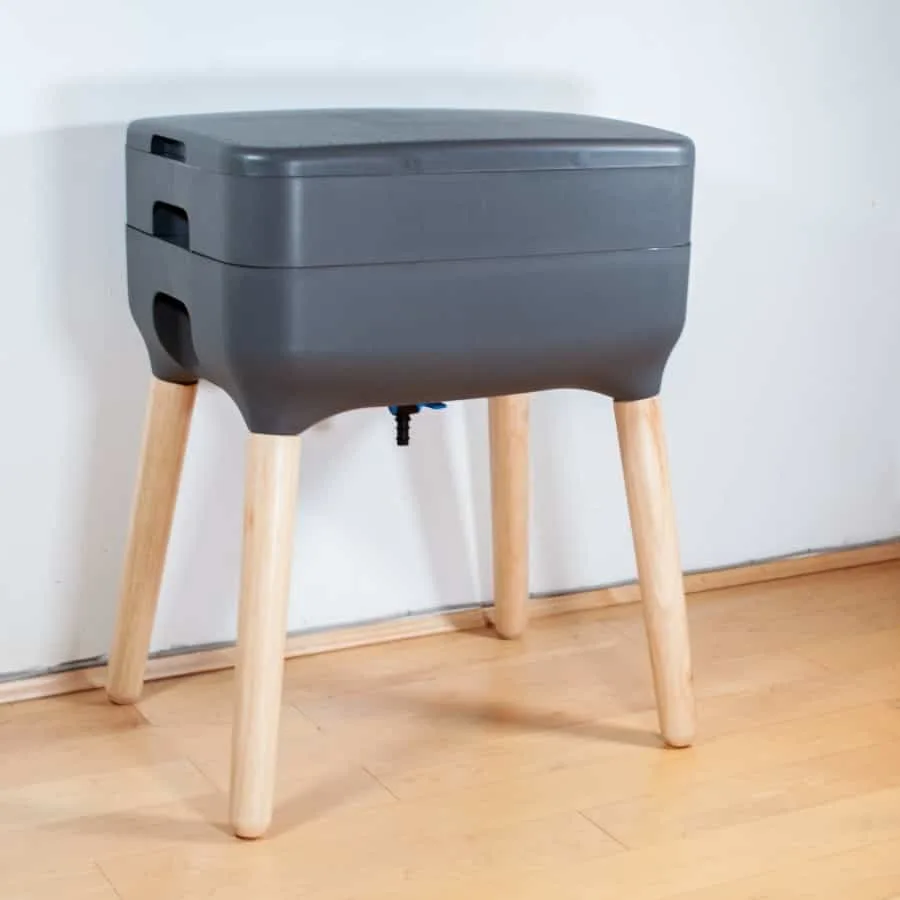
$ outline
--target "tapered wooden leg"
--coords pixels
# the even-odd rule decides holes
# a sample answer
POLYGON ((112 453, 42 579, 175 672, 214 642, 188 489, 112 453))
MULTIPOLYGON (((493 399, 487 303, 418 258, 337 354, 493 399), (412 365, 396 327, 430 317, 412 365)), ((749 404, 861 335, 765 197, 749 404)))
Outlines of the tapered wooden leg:
POLYGON ((231 785, 231 822, 237 836, 245 838, 261 837, 271 822, 282 688, 288 600, 299 463, 300 437, 250 434, 246 467, 243 550, 236 672, 236 700, 233 733, 231 785))
POLYGON ((159 592, 197 386, 163 382, 154 378, 151 383, 145 426, 123 574, 117 619, 108 670, 107 694, 114 703, 135 703, 141 692, 159 592))
POLYGON ((489 404, 494 585, 494 607, 493 620, 497 632, 504 638, 516 638, 522 634, 527 624, 527 613, 529 562, 529 462, 528 441, 529 435, 528 394, 490 398, 489 404))
POLYGON ((660 405, 657 397, 634 402, 616 402, 615 413, 655 686, 662 736, 671 747, 690 746, 695 734, 695 718, 688 628, 683 583, 660 405))

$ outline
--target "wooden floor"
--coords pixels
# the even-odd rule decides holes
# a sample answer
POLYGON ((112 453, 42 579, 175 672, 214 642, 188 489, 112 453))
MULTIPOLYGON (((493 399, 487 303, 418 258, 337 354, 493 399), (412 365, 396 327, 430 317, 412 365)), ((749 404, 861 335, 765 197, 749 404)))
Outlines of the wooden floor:
POLYGON ((476 900, 509 897, 518 900, 840 898, 900 898, 900 564, 893 563, 696 596, 690 603, 701 735, 692 751, 663 750, 658 741, 639 607, 632 606, 537 621, 522 643, 500 642, 487 632, 458 633, 295 660, 287 665, 276 822, 268 841, 239 843, 226 832, 231 672, 151 684, 138 708, 112 707, 99 692, 0 707, 0 893, 2 900, 194 900, 320 900, 476 900))

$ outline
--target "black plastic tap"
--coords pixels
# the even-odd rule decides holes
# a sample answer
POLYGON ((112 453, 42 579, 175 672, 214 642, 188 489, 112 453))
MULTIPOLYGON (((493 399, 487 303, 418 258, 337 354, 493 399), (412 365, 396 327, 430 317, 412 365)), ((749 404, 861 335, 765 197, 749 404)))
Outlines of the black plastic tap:
POLYGON ((410 438, 410 418, 424 408, 439 410, 446 408, 446 404, 442 402, 400 405, 388 407, 394 416, 396 423, 396 440, 397 446, 408 446, 410 438))

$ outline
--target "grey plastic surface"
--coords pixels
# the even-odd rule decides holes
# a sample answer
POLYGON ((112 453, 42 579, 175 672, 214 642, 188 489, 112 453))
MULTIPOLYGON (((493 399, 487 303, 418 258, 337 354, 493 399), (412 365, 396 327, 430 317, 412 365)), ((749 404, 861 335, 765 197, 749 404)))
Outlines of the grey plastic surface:
POLYGON ((127 147, 150 154, 156 138, 159 152, 172 152, 174 143, 181 143, 182 162, 194 168, 238 176, 294 177, 421 174, 649 166, 693 166, 693 144, 685 136, 629 122, 573 114, 515 111, 407 109, 327 109, 203 114, 137 120, 128 127, 127 147))
POLYGON ((158 157, 129 150, 127 190, 129 225, 153 235, 153 212, 159 202, 186 211, 191 251, 217 260, 248 266, 319 266, 568 253, 678 246, 689 241, 693 170, 683 167, 487 173, 393 177, 239 178, 189 167, 158 157))
POLYGON ((171 236, 153 225, 160 203, 184 213, 184 247, 213 259, 246 266, 316 266, 584 252, 676 246, 689 242, 694 148, 687 138, 626 123, 569 115, 410 110, 369 110, 184 117, 141 121, 130 126, 127 159, 127 224, 150 235, 171 236), (169 154, 178 143, 185 161, 147 151, 169 154))
POLYGON ((299 433, 319 420, 353 408, 499 395, 565 387, 590 389, 625 401, 656 395, 665 365, 684 322, 689 252, 687 247, 627 252, 324 268, 269 269, 228 266, 128 229, 128 278, 132 312, 147 345, 154 373, 161 379, 187 383, 203 377, 225 389, 238 405, 251 431, 267 433, 299 433), (168 352, 154 322, 154 302, 158 292, 183 302, 189 316, 193 351, 168 352))
POLYGON ((657 393, 666 362, 682 330, 686 306, 694 148, 686 137, 609 120, 544 114, 347 110, 190 117, 138 121, 128 129, 128 281, 132 313, 146 343, 155 375, 185 384, 203 377, 223 387, 237 403, 252 431, 297 434, 324 417, 358 407, 459 399, 566 387, 585 388, 627 401, 657 393))

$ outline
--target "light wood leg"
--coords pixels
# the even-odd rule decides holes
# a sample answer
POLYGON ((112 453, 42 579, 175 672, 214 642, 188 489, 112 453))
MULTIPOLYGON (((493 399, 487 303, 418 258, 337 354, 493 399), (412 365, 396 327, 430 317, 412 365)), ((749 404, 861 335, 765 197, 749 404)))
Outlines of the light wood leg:
POLYGON ((529 507, 529 407, 528 394, 490 398, 489 404, 494 586, 494 605, 493 620, 497 632, 504 638, 516 638, 522 634, 527 624, 527 603, 529 592, 529 537, 528 533, 529 507))
POLYGON ((236 699, 233 732, 231 786, 231 823, 238 837, 255 838, 262 836, 270 824, 272 812, 287 622, 287 611, 299 465, 300 437, 250 434, 246 467, 243 550, 236 671, 236 699))
POLYGON ((658 397, 634 402, 616 402, 615 412, 653 673, 662 736, 671 747, 690 746, 695 734, 695 715, 687 617, 661 411, 658 397))
POLYGON ((163 382, 153 377, 151 384, 120 594, 119 606, 108 670, 107 695, 113 702, 123 704, 136 702, 141 693, 158 598, 197 386, 163 382))

